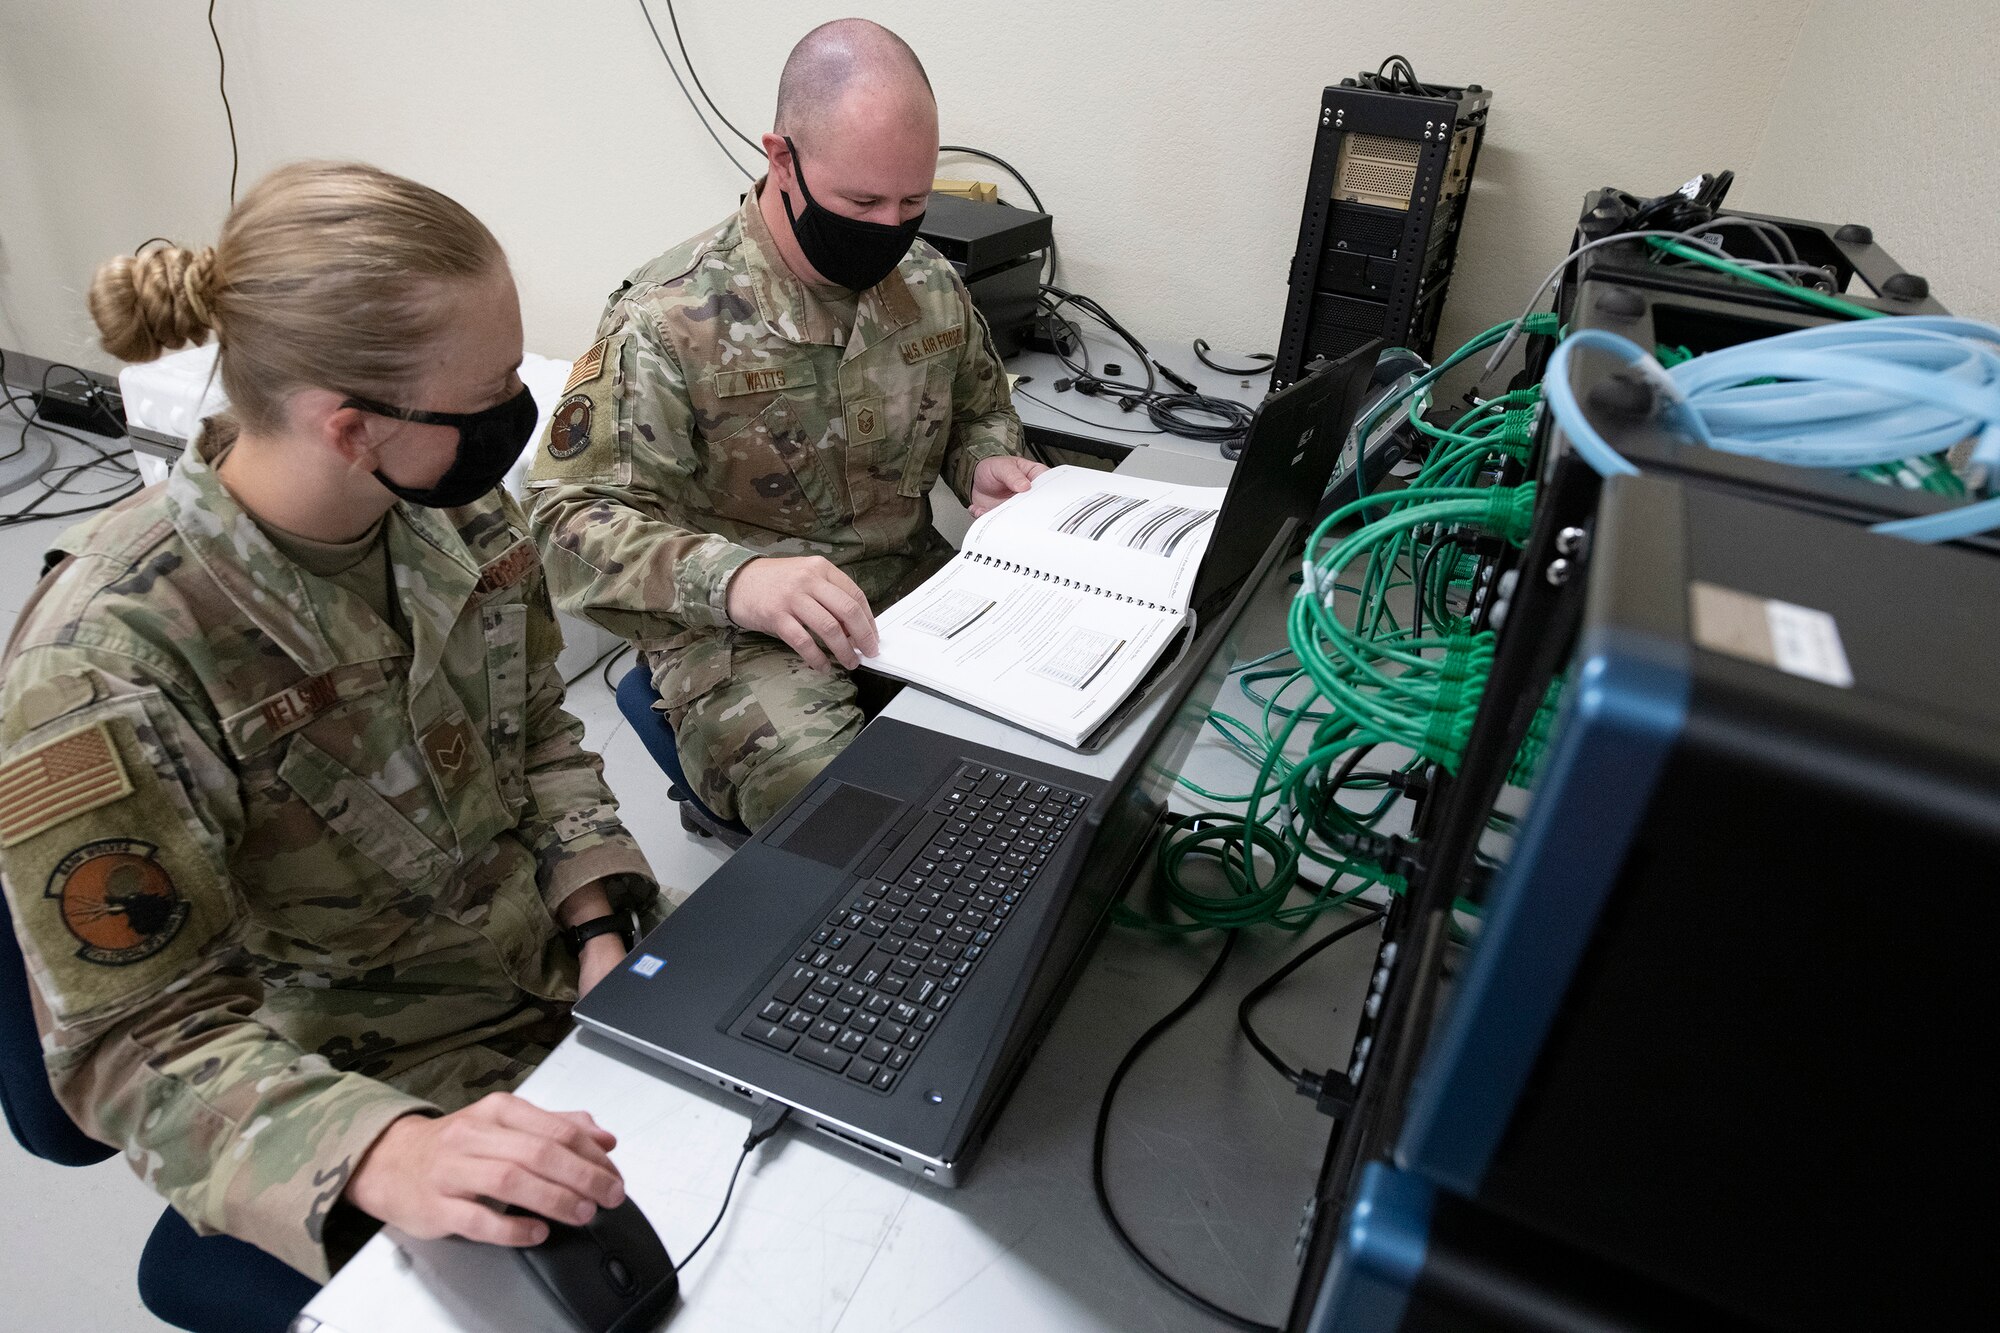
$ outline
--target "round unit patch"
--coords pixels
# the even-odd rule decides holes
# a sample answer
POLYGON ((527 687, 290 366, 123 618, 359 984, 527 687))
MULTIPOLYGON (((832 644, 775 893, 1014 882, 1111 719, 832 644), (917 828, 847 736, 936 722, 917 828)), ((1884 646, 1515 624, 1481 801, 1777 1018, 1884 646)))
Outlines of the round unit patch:
POLYGON ((566 460, 576 457, 587 449, 590 443, 593 408, 592 400, 585 394, 578 392, 563 400, 553 414, 546 451, 553 459, 566 460))
POLYGON ((108 967, 135 964, 159 952, 176 936, 188 917, 189 907, 158 860, 156 845, 135 839, 105 839, 87 843, 67 855, 53 870, 44 897, 58 899, 64 925, 81 944, 76 956, 108 967))

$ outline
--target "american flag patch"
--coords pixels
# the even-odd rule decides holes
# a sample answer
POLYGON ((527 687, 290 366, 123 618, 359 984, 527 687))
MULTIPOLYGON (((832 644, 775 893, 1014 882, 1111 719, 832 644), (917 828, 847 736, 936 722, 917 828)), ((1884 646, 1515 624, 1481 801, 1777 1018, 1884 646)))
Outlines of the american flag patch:
POLYGON ((598 377, 603 368, 609 339, 605 338, 598 341, 573 363, 572 371, 561 392, 566 395, 573 389, 598 377))
POLYGON ((0 767, 0 847, 12 847, 75 816, 119 800, 134 791, 106 724, 98 723, 52 740, 0 767))

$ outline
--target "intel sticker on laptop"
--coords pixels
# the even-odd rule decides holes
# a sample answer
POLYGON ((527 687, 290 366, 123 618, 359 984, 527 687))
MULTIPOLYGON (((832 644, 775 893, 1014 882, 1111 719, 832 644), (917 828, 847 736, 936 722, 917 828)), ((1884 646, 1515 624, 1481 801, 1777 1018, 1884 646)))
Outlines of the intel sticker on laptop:
POLYGON ((630 967, 631 971, 645 978, 652 979, 663 966, 663 959, 650 954, 642 954, 630 967))

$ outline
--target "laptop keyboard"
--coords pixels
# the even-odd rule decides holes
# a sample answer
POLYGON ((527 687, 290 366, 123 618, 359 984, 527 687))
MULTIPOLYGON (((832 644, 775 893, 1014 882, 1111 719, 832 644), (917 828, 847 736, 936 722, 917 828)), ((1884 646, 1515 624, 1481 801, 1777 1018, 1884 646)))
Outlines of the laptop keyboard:
POLYGON ((888 837, 858 865, 835 908, 774 975, 751 1006, 740 1035, 884 1094, 891 1092, 950 1010, 953 1002, 1056 850, 1070 837, 1087 804, 1086 795, 986 766, 963 763, 929 803, 906 811, 888 837))

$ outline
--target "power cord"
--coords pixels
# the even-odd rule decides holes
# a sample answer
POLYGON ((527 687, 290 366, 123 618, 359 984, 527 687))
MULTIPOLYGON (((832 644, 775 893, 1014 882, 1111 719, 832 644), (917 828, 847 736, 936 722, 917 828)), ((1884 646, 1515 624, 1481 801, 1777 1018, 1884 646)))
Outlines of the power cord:
MULTIPOLYGON (((677 85, 704 129, 739 173, 749 180, 755 181, 755 175, 739 161, 709 121, 687 86, 666 47, 645 0, 638 0, 639 6, 660 53, 677 85)), ((743 137, 732 125, 731 130, 743 137)), ((694 69, 690 63, 690 75, 694 69)))
POLYGON ((1195 356, 1202 365, 1219 373, 1247 377, 1272 373, 1275 368, 1275 355, 1268 353, 1252 353, 1250 359, 1263 363, 1253 367, 1239 367, 1223 365, 1212 359, 1208 354, 1213 348, 1204 338, 1195 338, 1192 345, 1195 356))
POLYGON ((231 170, 229 196, 231 208, 235 205, 240 161, 240 157, 232 110, 226 88, 226 59, 215 21, 216 0, 209 0, 207 11, 207 23, 218 57, 218 88, 227 121, 231 148, 231 170))
POLYGON ((1162 1268, 1138 1246, 1118 1217, 1107 1188, 1105 1177, 1105 1148, 1111 1114, 1117 1092, 1137 1060, 1163 1034, 1195 1008, 1212 987, 1234 949, 1238 936, 1231 930, 1206 973, 1190 993, 1172 1011, 1149 1027, 1132 1045, 1114 1071, 1100 1102, 1092 1142, 1091 1166, 1092 1184, 1098 1209, 1121 1245, 1149 1274, 1189 1304, 1245 1333, 1278 1333, 1278 1329, 1229 1310, 1201 1295, 1162 1268))
POLYGON ((1138 338, 1093 298, 1049 284, 1042 285, 1041 307, 1048 317, 1075 330, 1076 326, 1062 314, 1062 306, 1071 306, 1112 333, 1132 350, 1146 379, 1143 384, 1096 373, 1089 362, 1088 351, 1079 332, 1075 342, 1085 358, 1080 364, 1058 347, 1056 355, 1073 377, 1055 382, 1059 391, 1072 388, 1086 396, 1106 398, 1127 413, 1144 409, 1148 419, 1159 431, 1198 441, 1217 444, 1225 459, 1236 460, 1255 414, 1253 409, 1237 400, 1199 393, 1193 383, 1156 360, 1138 338), (1164 393, 1157 386, 1162 375, 1181 392, 1164 393))
POLYGON ((756 1112, 728 1182, 723 1200, 713 1221, 693 1247, 674 1267, 676 1275, 684 1270, 714 1235, 727 1211, 741 1171, 751 1152, 775 1134, 788 1118, 792 1109, 789 1105, 768 1099, 756 1112))
POLYGON ((1251 1047, 1302 1095, 1313 1098, 1322 1111, 1334 1112, 1341 1109, 1348 1099, 1340 1094, 1348 1089, 1344 1073, 1338 1070, 1319 1072, 1292 1068, 1259 1035, 1252 1024, 1251 1015, 1257 1005, 1297 970, 1334 944, 1382 919, 1385 914, 1382 909, 1372 909, 1362 916, 1343 924, 1300 952, 1283 966, 1245 994, 1237 1009, 1238 1026, 1251 1047))

